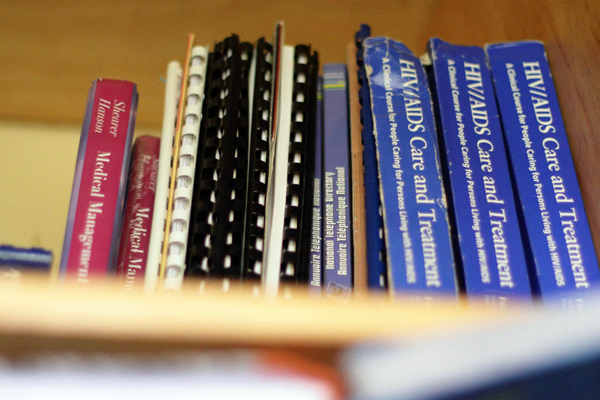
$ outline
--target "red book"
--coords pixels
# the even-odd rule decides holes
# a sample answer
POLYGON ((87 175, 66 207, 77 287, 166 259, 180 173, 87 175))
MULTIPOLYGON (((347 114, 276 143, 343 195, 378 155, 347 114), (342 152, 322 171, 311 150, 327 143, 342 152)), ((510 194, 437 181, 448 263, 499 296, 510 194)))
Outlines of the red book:
POLYGON ((117 259, 122 221, 122 215, 130 154, 138 100, 136 85, 130 82, 116 80, 100 79, 95 81, 89 92, 77 159, 61 261, 61 276, 75 277, 78 282, 86 283, 94 278, 105 277, 114 271, 117 259))
POLYGON ((116 271, 117 279, 123 282, 126 289, 131 290, 142 285, 145 274, 155 198, 160 146, 160 139, 152 136, 141 136, 136 139, 131 156, 131 164, 119 253, 116 271))

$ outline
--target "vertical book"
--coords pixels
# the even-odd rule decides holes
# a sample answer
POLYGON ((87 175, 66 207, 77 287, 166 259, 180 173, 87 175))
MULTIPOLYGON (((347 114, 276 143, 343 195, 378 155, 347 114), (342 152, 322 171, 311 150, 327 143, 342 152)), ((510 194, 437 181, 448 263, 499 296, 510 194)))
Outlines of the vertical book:
POLYGON ((323 70, 323 105, 324 109, 323 156, 323 251, 324 258, 323 269, 323 283, 326 294, 343 297, 347 296, 351 292, 353 285, 352 217, 350 162, 350 145, 348 103, 348 80, 346 66, 342 64, 325 64, 323 70))
POLYGON ((119 247, 124 199, 126 187, 130 154, 138 100, 136 85, 130 82, 119 80, 97 79, 89 92, 78 153, 61 261, 61 275, 74 277, 78 282, 86 283, 95 277, 102 277, 114 272, 119 247))
POLYGON ((416 299, 429 300, 433 294, 456 295, 455 275, 445 194, 443 187, 431 97, 423 68, 419 60, 402 44, 387 38, 367 38, 364 42, 364 61, 369 83, 373 124, 376 146, 387 256, 389 285, 393 294, 410 295, 417 294, 416 299))
POLYGON ((117 277, 127 290, 132 290, 143 285, 149 249, 159 161, 160 139, 152 136, 141 136, 136 139, 131 156, 131 164, 121 236, 121 241, 116 271, 117 277))
POLYGON ((506 152, 491 79, 484 50, 480 47, 459 46, 450 44, 438 39, 430 39, 429 51, 432 67, 432 86, 439 118, 439 140, 449 200, 457 253, 457 264, 461 265, 466 295, 483 297, 488 304, 502 305, 515 298, 525 299, 532 296, 515 204, 506 152))
POLYGON ((524 225, 527 233, 531 264, 535 267, 539 292, 543 298, 558 297, 567 308, 581 306, 586 292, 600 286, 600 272, 564 125, 543 43, 530 41, 489 45, 486 49, 491 68, 516 185, 524 225))

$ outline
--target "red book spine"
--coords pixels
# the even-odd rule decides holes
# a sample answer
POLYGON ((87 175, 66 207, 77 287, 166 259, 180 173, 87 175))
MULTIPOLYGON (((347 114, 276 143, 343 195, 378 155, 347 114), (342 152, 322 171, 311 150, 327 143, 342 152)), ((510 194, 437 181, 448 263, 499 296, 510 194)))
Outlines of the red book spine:
POLYGON ((76 278, 78 282, 87 283, 93 278, 104 277, 113 272, 116 263, 122 220, 124 198, 138 97, 135 84, 126 81, 102 79, 94 82, 89 94, 78 154, 61 263, 61 274, 76 278))
POLYGON ((136 139, 132 153, 131 164, 119 253, 116 271, 116 276, 124 285, 128 291, 142 286, 147 262, 156 188, 160 146, 160 139, 152 136, 142 136, 136 139))

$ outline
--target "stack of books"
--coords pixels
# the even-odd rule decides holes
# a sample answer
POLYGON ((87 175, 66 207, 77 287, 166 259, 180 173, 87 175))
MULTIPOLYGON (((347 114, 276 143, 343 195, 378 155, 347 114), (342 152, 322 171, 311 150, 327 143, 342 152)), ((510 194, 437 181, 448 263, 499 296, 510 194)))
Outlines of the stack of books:
POLYGON ((352 295, 377 291, 425 302, 464 294, 469 298, 483 298, 491 306, 559 298, 566 308, 582 308, 587 291, 600 286, 600 272, 543 43, 532 41, 465 47, 431 38, 424 55, 418 58, 402 43, 386 37, 372 37, 369 26, 361 26, 348 50, 347 63, 319 65, 319 54, 308 45, 285 45, 283 23, 277 24, 272 38, 243 43, 235 34, 212 46, 197 46, 190 34, 185 63, 170 62, 167 72, 162 138, 139 137, 132 146, 138 91, 133 83, 103 79, 95 81, 88 97, 61 263, 61 274, 83 283, 102 278, 118 279, 128 291, 141 286, 148 292, 180 289, 185 280, 219 281, 224 290, 243 282, 268 295, 285 294, 288 286, 307 286, 313 294, 347 298, 352 295))

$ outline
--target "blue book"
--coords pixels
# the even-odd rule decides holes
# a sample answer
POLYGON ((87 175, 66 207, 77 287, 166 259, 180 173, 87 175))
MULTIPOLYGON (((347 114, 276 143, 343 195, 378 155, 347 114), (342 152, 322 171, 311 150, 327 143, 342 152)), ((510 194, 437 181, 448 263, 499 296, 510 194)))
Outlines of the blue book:
POLYGON ((323 171, 322 166, 323 132, 323 87, 322 77, 319 76, 317 86, 317 95, 315 145, 314 182, 313 207, 311 239, 311 253, 309 267, 309 287, 312 293, 321 293, 322 279, 322 181, 322 175, 323 171))
POLYGON ((347 73, 345 64, 324 64, 323 69, 323 118, 324 122, 323 141, 323 246, 324 267, 323 282, 327 295, 345 297, 350 293, 353 283, 351 182, 350 169, 350 150, 347 73))
POLYGON ((439 39, 430 39, 428 49, 432 67, 432 87, 435 86, 435 97, 439 120, 439 140, 446 180, 455 240, 467 295, 485 298, 487 303, 501 306, 514 299, 531 298, 531 289, 511 182, 510 173, 491 77, 483 48, 452 45, 439 39))
POLYGON ((529 261, 535 268, 537 276, 537 287, 543 298, 559 297, 565 307, 581 307, 585 293, 595 288, 600 288, 600 272, 559 105, 543 43, 530 41, 490 45, 486 47, 494 82, 507 145, 514 175, 524 225, 526 229, 531 257, 529 261))
POLYGON ((419 60, 402 44, 387 38, 367 38, 364 42, 364 62, 368 75, 376 143, 388 268, 388 282, 394 294, 419 293, 426 298, 435 294, 456 295, 457 289, 445 193, 443 187, 431 97, 424 70, 419 60))
POLYGON ((53 258, 52 252, 41 248, 21 248, 8 245, 0 245, 0 280, 17 280, 21 278, 23 272, 32 272, 43 273, 50 272, 53 258))
POLYGON ((7 267, 12 267, 22 269, 50 270, 53 258, 53 255, 51 251, 40 248, 23 248, 6 245, 0 245, 0 268, 7 267))
POLYGON ((355 38, 357 49, 357 63, 358 69, 357 73, 360 87, 359 92, 361 111, 363 151, 364 180, 365 192, 366 237, 367 273, 368 288, 378 290, 387 288, 387 275, 385 246, 383 236, 383 220, 381 212, 381 202, 379 194, 379 181, 375 145, 375 139, 373 135, 373 127, 369 87, 364 64, 364 54, 363 43, 371 34, 369 25, 362 24, 360 30, 356 33, 355 38))

